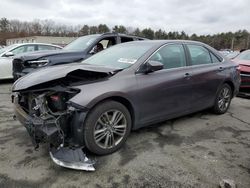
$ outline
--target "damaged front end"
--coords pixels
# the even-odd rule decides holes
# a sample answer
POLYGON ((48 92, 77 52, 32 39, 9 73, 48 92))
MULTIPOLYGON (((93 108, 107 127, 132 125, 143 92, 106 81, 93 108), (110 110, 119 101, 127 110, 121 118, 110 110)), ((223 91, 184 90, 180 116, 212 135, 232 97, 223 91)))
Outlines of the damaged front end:
POLYGON ((36 148, 38 148, 40 143, 48 143, 51 149, 50 152, 51 157, 56 164, 70 168, 92 171, 94 171, 93 162, 87 158, 82 149, 84 146, 83 130, 84 122, 88 109, 85 107, 71 101, 72 98, 82 91, 77 86, 105 80, 120 70, 97 66, 92 66, 85 64, 76 64, 74 65, 64 65, 51 67, 42 69, 29 74, 21 78, 14 83, 12 88, 13 94, 13 101, 15 105, 15 111, 16 117, 26 128, 36 148))
POLYGON ((50 155, 54 162, 59 165, 64 167, 90 171, 94 171, 93 162, 86 157, 86 155, 81 151, 84 146, 82 134, 83 130, 83 122, 86 115, 87 109, 78 105, 68 102, 70 98, 76 95, 79 91, 78 89, 56 86, 48 89, 17 92, 14 95, 15 113, 17 118, 26 128, 36 148, 38 148, 40 143, 48 143, 50 147, 50 155))

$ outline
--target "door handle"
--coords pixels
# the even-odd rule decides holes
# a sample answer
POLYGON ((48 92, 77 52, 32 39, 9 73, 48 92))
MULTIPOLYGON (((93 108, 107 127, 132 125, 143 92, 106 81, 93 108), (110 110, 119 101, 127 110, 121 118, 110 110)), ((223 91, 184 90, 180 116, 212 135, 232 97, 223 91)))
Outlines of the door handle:
POLYGON ((225 69, 223 67, 218 67, 220 68, 217 70, 222 71, 225 69))
POLYGON ((184 76, 184 78, 189 79, 190 79, 191 75, 190 73, 185 73, 184 76))

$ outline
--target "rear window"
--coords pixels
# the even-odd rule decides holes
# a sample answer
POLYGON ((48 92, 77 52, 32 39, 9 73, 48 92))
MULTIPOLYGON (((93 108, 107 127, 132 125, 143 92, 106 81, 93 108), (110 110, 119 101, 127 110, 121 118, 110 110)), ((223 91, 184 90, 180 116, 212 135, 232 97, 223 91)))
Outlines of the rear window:
POLYGON ((123 43, 133 41, 133 38, 129 37, 121 37, 121 43, 123 43))

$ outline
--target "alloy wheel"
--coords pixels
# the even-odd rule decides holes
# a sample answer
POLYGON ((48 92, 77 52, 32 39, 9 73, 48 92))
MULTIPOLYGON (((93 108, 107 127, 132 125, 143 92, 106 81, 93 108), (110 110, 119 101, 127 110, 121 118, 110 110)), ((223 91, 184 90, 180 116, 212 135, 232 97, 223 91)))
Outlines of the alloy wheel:
POLYGON ((120 143, 123 139, 126 133, 127 125, 127 121, 125 116, 121 111, 117 110, 110 110, 105 112, 98 118, 98 119, 95 124, 94 131, 94 139, 96 144, 100 147, 104 149, 109 149, 114 147, 120 143))
POLYGON ((229 88, 225 87, 221 90, 218 100, 218 106, 221 111, 225 111, 228 107, 230 102, 231 96, 231 92, 229 88))

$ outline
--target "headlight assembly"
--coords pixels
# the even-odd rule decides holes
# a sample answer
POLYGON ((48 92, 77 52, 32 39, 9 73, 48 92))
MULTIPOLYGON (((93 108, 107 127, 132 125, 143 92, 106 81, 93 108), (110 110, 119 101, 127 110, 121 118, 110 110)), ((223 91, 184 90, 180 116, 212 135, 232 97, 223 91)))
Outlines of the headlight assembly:
POLYGON ((38 66, 38 67, 47 65, 49 62, 50 61, 46 59, 43 59, 39 60, 29 61, 26 63, 33 65, 38 66))

